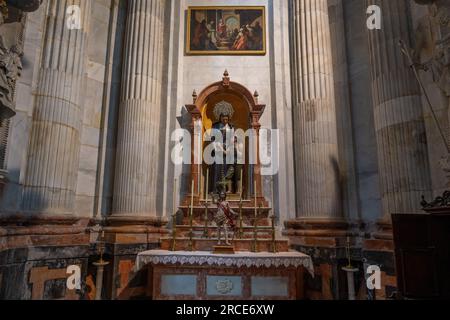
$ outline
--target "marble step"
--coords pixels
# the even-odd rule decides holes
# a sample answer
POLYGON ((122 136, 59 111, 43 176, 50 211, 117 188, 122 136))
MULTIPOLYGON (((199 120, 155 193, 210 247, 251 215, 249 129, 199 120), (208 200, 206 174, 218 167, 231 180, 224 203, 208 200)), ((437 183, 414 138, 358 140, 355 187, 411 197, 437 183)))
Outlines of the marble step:
MULTIPOLYGON (((193 238, 193 250, 200 251, 213 251, 214 246, 218 245, 218 240, 216 239, 193 238)), ((251 252, 254 243, 254 239, 236 239, 231 242, 234 247, 235 251, 246 251, 251 252)), ((257 248, 257 252, 272 252, 273 242, 269 239, 258 239, 256 244, 257 248)), ((190 251, 190 243, 189 238, 183 237, 178 237, 176 241, 175 251, 190 251)), ((276 252, 289 252, 289 244, 288 240, 275 240, 276 252)), ((171 238, 161 238, 161 250, 171 250, 173 241, 171 238)))

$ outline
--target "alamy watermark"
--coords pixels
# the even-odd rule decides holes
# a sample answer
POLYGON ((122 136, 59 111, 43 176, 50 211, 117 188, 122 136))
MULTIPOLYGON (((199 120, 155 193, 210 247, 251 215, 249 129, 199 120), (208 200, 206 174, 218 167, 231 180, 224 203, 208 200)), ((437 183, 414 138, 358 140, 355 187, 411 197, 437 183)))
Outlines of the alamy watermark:
POLYGON ((171 159, 174 165, 193 164, 199 165, 201 164, 212 165, 216 164, 237 165, 261 165, 261 176, 272 176, 277 174, 279 170, 279 130, 275 129, 264 129, 256 130, 252 129, 245 131, 241 129, 223 131, 215 129, 210 129, 202 134, 201 125, 195 124, 193 136, 190 131, 183 129, 177 129, 172 133, 171 140, 175 143, 171 153, 171 159))

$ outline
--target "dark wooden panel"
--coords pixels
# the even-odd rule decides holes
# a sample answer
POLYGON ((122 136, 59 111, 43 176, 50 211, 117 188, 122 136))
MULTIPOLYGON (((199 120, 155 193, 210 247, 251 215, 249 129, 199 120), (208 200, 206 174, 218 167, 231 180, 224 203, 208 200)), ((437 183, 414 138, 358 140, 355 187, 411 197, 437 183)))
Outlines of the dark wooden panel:
POLYGON ((450 277, 448 273, 450 270, 450 214, 398 214, 392 215, 395 249, 398 287, 400 296, 412 299, 423 299, 450 298, 450 277))

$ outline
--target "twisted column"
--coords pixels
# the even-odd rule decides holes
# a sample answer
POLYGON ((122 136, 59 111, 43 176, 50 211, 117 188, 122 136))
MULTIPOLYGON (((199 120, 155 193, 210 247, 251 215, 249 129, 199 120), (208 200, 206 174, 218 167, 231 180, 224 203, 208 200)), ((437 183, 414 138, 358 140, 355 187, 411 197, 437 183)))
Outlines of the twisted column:
POLYGON ((70 214, 74 213, 75 198, 79 160, 80 134, 83 113, 82 98, 82 87, 85 76, 87 37, 87 28, 89 20, 91 7, 91 0, 49 0, 47 6, 46 22, 44 34, 45 38, 36 90, 36 102, 33 114, 23 199, 23 209, 28 212, 70 214), (78 5, 80 9, 81 29, 71 31, 66 24, 66 14, 67 8, 72 5, 78 5))
POLYGON ((342 214, 339 193, 338 145, 336 123, 336 110, 334 96, 334 86, 331 42, 327 0, 291 0, 292 26, 292 49, 294 105, 294 134, 297 198, 297 218, 308 219, 340 219, 342 214))
POLYGON ((427 142, 422 108, 420 88, 399 47, 399 41, 403 40, 410 47, 410 33, 408 15, 410 8, 409 1, 405 0, 390 1, 378 0, 368 0, 367 5, 378 5, 383 11, 383 24, 381 30, 368 31, 371 66, 371 73, 374 108, 374 117, 377 141, 383 215, 383 220, 390 221, 390 213, 410 213, 419 211, 421 196, 428 193, 431 185, 428 159, 427 142))
POLYGON ((157 185, 160 121, 162 80, 164 23, 164 12, 166 4, 164 0, 129 0, 128 6, 125 47, 124 51, 123 72, 119 118, 115 180, 113 200, 113 216, 135 216, 156 217, 156 195, 161 190, 157 185))

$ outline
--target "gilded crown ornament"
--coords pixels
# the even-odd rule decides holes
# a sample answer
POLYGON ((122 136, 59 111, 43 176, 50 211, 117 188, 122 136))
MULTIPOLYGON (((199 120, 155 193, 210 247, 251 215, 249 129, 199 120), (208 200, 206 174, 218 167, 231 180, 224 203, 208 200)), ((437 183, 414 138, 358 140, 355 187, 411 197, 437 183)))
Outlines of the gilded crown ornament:
POLYGON ((217 103, 214 108, 214 115, 217 121, 220 121, 221 116, 228 116, 230 119, 234 117, 233 116, 235 112, 233 107, 232 104, 229 103, 225 101, 220 101, 222 102, 217 103))

